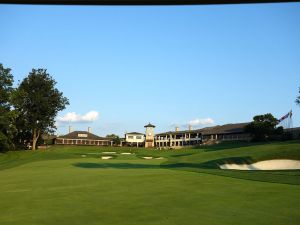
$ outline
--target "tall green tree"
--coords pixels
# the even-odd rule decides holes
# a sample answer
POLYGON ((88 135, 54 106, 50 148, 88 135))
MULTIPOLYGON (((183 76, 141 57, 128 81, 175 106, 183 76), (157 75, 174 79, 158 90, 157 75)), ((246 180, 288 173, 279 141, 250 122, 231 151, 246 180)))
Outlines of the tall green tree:
MULTIPOLYGON (((19 118, 18 118, 24 129, 25 133, 29 130, 31 133, 32 146, 32 150, 35 150, 37 141, 41 134, 50 130, 55 129, 55 118, 58 112, 64 109, 69 103, 68 99, 64 97, 62 92, 60 92, 56 87, 55 89, 56 81, 48 74, 46 69, 32 69, 28 76, 22 81, 16 91, 14 98, 14 104, 19 113, 19 118)), ((19 127, 19 131, 22 128, 22 127, 19 127)))
POLYGON ((13 91, 13 76, 11 73, 11 69, 9 68, 4 68, 2 64, 0 62, 0 151, 4 151, 8 150, 13 147, 12 137, 14 129, 13 121, 14 117, 14 113, 11 109, 10 99, 11 101, 11 95, 13 91))
POLYGON ((298 104, 300 107, 300 86, 299 88, 299 95, 296 99, 295 101, 297 105, 298 104))
POLYGON ((108 134, 110 135, 106 135, 106 137, 112 139, 114 144, 119 145, 120 143, 120 137, 118 135, 114 134, 108 134))
POLYGON ((268 114, 254 116, 252 122, 248 124, 245 128, 245 131, 253 135, 253 140, 256 141, 264 141, 270 139, 273 135, 277 134, 279 135, 283 133, 283 128, 281 127, 276 127, 278 124, 278 120, 270 113, 266 113, 268 114))

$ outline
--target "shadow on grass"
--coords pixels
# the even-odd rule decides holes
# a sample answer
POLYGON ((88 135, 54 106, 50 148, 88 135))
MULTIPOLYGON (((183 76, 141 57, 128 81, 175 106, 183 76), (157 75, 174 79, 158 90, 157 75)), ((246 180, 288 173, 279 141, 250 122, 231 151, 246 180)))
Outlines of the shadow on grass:
POLYGON ((294 140, 290 141, 273 141, 257 142, 239 141, 224 141, 218 144, 208 145, 196 146, 192 148, 195 149, 202 149, 205 151, 215 151, 222 150, 239 148, 244 147, 252 147, 265 145, 274 144, 278 145, 295 144, 299 144, 300 142, 299 140, 294 140))
POLYGON ((226 163, 250 164, 252 161, 251 157, 235 157, 233 158, 224 158, 220 159, 197 164, 191 163, 166 163, 159 165, 144 164, 124 163, 89 163, 85 162, 77 163, 73 164, 73 166, 81 168, 90 169, 171 169, 198 173, 215 175, 225 177, 227 177, 245 180, 257 181, 271 183, 279 183, 296 185, 300 185, 300 171, 257 171, 259 170, 251 171, 229 170, 223 170, 219 169, 219 165, 226 163))
POLYGON ((205 151, 217 151, 222 150, 239 148, 243 147, 256 146, 260 145, 271 144, 267 142, 259 142, 253 143, 255 142, 239 141, 225 141, 218 144, 209 145, 197 146, 193 147, 193 149, 202 149, 205 151))
POLYGON ((163 164, 158 165, 150 164, 146 164, 124 163, 97 163, 81 162, 73 164, 73 166, 82 168, 91 169, 96 169, 98 168, 103 169, 107 168, 124 169, 156 169, 161 168, 165 169, 178 168, 193 168, 214 169, 219 169, 219 165, 227 163, 248 164, 252 163, 252 161, 251 157, 233 157, 231 158, 225 158, 209 161, 202 163, 197 164, 193 163, 169 163, 167 162, 163 164))
POLYGON ((160 165, 142 164, 123 163, 75 163, 74 166, 77 167, 89 169, 99 169, 97 168, 106 169, 112 168, 117 169, 155 169, 160 168, 160 165))
POLYGON ((220 169, 219 166, 225 164, 251 164, 253 163, 253 159, 251 157, 247 156, 243 157, 234 157, 224 158, 208 161, 200 164, 200 167, 206 169, 220 169))
POLYGON ((142 164, 124 163, 76 163, 72 166, 88 169, 163 169, 182 168, 204 168, 200 166, 202 165, 200 164, 183 163, 165 164, 158 165, 148 164, 142 164))
POLYGON ((195 152, 191 153, 186 153, 180 154, 172 155, 169 157, 176 157, 189 156, 197 153, 195 152))

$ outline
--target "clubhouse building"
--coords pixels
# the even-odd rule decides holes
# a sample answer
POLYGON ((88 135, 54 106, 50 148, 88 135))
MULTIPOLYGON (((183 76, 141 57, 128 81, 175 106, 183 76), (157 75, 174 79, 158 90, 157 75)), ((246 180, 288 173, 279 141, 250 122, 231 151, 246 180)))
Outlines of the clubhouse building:
POLYGON ((102 146, 111 146, 113 145, 113 141, 111 139, 107 138, 100 137, 96 135, 91 133, 91 129, 89 127, 88 131, 73 131, 73 133, 69 127, 69 133, 65 135, 56 137, 55 142, 55 144, 62 145, 83 145, 102 146))
POLYGON ((150 124, 145 125, 146 130, 145 134, 134 132, 126 133, 124 141, 122 144, 124 146, 149 147, 164 148, 180 148, 184 146, 192 146, 204 144, 210 144, 215 143, 219 141, 249 141, 251 137, 250 138, 250 134, 245 133, 244 128, 248 123, 227 124, 193 130, 190 125, 188 130, 179 131, 179 127, 176 127, 175 131, 170 131, 162 133, 154 134, 154 130, 155 126, 149 123, 150 124))
POLYGON ((129 146, 140 147, 144 147, 145 139, 145 135, 143 133, 135 132, 128 132, 130 133, 125 133, 125 138, 123 144, 124 145, 129 146))
MULTIPOLYGON (((198 129, 193 129, 190 125, 188 130, 182 130, 181 132, 177 126, 174 131, 171 131, 155 134, 154 130, 155 126, 149 122, 145 127, 145 133, 135 132, 125 132, 125 138, 120 138, 121 142, 119 146, 143 147, 148 148, 156 148, 160 149, 164 148, 168 149, 179 148, 186 146, 192 146, 213 144, 222 141, 251 141, 251 135, 245 132, 245 126, 250 123, 240 123, 220 125, 198 129)), ((60 145, 80 145, 103 146, 112 146, 116 143, 110 138, 100 137, 92 133, 90 128, 86 131, 72 131, 70 126, 69 128, 69 133, 61 136, 43 135, 44 144, 48 143, 60 145)), ((300 138, 300 127, 294 128, 284 129, 284 132, 291 133, 292 139, 296 139, 300 138)))
POLYGON ((249 123, 239 123, 235 124, 231 124, 221 125, 199 129, 192 130, 191 125, 188 130, 181 131, 177 128, 173 131, 161 133, 155 135, 155 146, 160 148, 163 147, 169 147, 173 148, 185 146, 189 146, 214 143, 218 141, 250 141, 250 135, 244 132, 244 128, 249 123))
MULTIPOLYGON (((145 127, 145 133, 135 132, 125 132, 125 138, 121 138, 121 142, 120 146, 142 147, 149 148, 156 148, 160 149, 164 148, 169 149, 174 149, 186 146, 192 146, 213 144, 222 141, 251 141, 251 135, 245 132, 245 126, 249 123, 240 123, 220 125, 193 130, 189 125, 189 129, 180 131, 177 126, 174 131, 163 132, 163 133, 154 134, 154 130, 155 126, 149 123, 143 127, 145 127)), ((102 146, 112 146, 115 144, 112 139, 108 138, 100 137, 92 133, 90 128, 86 131, 72 131, 70 126, 68 134, 56 137, 55 136, 43 137, 44 142, 49 141, 52 143, 59 145, 79 145, 102 146)), ((292 139, 300 138, 300 128, 290 128, 283 131, 289 132, 293 135, 292 139)))

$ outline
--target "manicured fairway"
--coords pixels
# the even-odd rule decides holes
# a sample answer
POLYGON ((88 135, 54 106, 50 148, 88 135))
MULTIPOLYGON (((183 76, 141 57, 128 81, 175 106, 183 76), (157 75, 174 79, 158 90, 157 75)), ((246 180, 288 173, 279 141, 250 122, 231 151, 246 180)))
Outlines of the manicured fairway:
POLYGON ((214 162, 223 159, 245 155, 252 160, 263 158, 273 158, 280 154, 282 147, 286 152, 286 156, 294 159, 300 157, 300 142, 295 142, 253 146, 219 146, 220 149, 207 148, 170 151, 158 151, 139 149, 102 148, 82 147, 56 147, 51 150, 33 152, 13 152, 0 155, 0 225, 7 225, 49 225, 87 224, 96 225, 138 225, 147 224, 152 225, 235 224, 260 224, 289 225, 300 224, 300 200, 299 171, 274 171, 262 176, 259 171, 237 171, 221 171, 213 167, 214 162), (103 151, 131 152, 136 154, 128 155, 116 154, 115 158, 110 160, 100 160, 103 151), (161 156, 165 159, 144 160, 140 157, 148 155, 161 156))

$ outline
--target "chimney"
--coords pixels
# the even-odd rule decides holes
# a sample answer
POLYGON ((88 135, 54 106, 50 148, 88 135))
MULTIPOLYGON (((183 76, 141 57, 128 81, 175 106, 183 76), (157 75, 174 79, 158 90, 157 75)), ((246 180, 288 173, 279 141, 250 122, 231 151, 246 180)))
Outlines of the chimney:
POLYGON ((72 126, 69 126, 69 132, 70 134, 73 130, 72 131, 72 126))
POLYGON ((189 125, 188 128, 190 132, 192 129, 192 125, 189 125))
POLYGON ((179 127, 175 127, 175 131, 178 132, 179 131, 179 127))
POLYGON ((92 133, 92 131, 91 127, 88 127, 88 133, 92 133))

